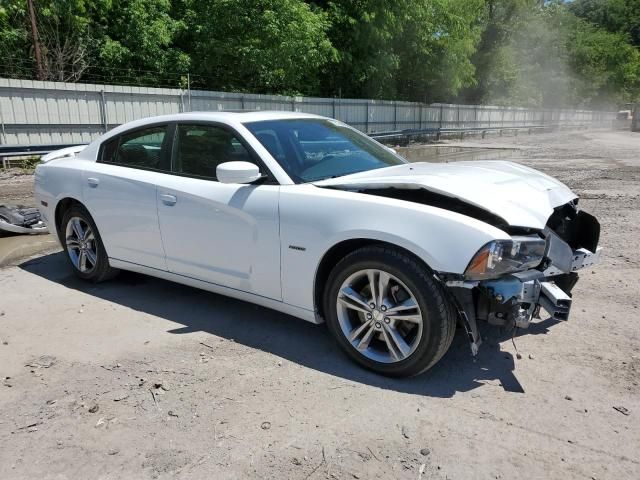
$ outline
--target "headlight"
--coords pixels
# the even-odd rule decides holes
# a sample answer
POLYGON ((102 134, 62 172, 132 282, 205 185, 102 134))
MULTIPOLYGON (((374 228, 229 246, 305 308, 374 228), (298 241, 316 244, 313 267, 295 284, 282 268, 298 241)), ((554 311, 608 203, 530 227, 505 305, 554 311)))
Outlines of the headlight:
POLYGON ((469 264, 465 271, 465 277, 471 280, 481 280, 493 278, 506 274, 526 270, 538 266, 544 257, 545 247, 545 240, 540 238, 522 237, 512 237, 512 240, 498 240, 490 242, 478 251, 469 264))

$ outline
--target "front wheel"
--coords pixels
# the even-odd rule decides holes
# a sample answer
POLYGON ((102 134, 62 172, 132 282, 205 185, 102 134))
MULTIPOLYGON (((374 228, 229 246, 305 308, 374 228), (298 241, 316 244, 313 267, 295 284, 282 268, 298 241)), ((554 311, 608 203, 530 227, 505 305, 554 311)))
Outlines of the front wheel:
POLYGON ((390 247, 372 246, 354 251, 339 262, 330 274, 324 298, 324 310, 328 327, 344 351, 358 363, 369 369, 385 375, 399 377, 416 375, 432 367, 450 347, 455 331, 455 315, 442 288, 433 277, 433 273, 427 267, 405 252, 390 247))
POLYGON ((80 205, 73 205, 63 216, 61 224, 61 240, 68 259, 76 275, 81 278, 96 283, 111 278, 117 274, 118 270, 110 267, 107 254, 96 226, 93 220, 85 208, 80 205))

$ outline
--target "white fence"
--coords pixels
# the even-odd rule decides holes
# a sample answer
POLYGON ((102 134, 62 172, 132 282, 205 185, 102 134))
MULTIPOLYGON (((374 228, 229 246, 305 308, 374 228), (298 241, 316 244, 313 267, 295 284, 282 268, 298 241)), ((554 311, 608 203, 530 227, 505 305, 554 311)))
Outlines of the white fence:
POLYGON ((194 110, 284 110, 314 113, 339 119, 367 133, 411 129, 446 128, 487 128, 532 125, 609 125, 615 117, 614 112, 550 109, 530 109, 510 107, 445 104, 426 104, 397 101, 280 96, 157 88, 33 81, 0 78, 0 144, 9 145, 58 144, 86 143, 114 126, 143 117, 194 110))

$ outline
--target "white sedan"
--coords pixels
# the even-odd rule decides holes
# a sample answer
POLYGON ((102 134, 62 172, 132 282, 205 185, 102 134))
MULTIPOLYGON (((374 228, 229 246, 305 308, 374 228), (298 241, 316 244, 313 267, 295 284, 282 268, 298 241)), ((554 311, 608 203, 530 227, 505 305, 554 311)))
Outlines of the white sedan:
POLYGON ((598 255, 599 224, 595 218, 578 208, 576 195, 556 179, 519 164, 499 161, 458 162, 446 164, 410 163, 385 146, 339 121, 314 115, 289 112, 195 113, 148 118, 119 126, 90 144, 49 154, 36 169, 35 190, 45 220, 59 238, 75 274, 94 283, 113 277, 119 269, 139 272, 252 302, 316 323, 325 322, 343 350, 364 367, 389 376, 415 375, 433 366, 449 348, 458 322, 467 334, 474 356, 480 344, 479 319, 498 325, 524 328, 543 309, 556 319, 567 320, 571 303, 570 292, 577 279, 576 270, 596 262, 598 255))

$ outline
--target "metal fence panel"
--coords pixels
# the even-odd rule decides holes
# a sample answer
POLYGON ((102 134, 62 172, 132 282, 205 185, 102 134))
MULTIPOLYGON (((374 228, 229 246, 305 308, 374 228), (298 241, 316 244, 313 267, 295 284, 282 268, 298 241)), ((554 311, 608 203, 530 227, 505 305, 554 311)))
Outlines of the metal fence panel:
POLYGON ((615 113, 577 110, 531 109, 496 106, 443 104, 424 104, 412 102, 379 100, 302 97, 172 89, 5 79, 0 78, 0 143, 11 145, 70 143, 87 143, 116 125, 144 117, 188 111, 271 110, 306 112, 336 118, 368 133, 443 128, 491 128, 530 125, 569 124, 606 124, 615 118, 615 113))

